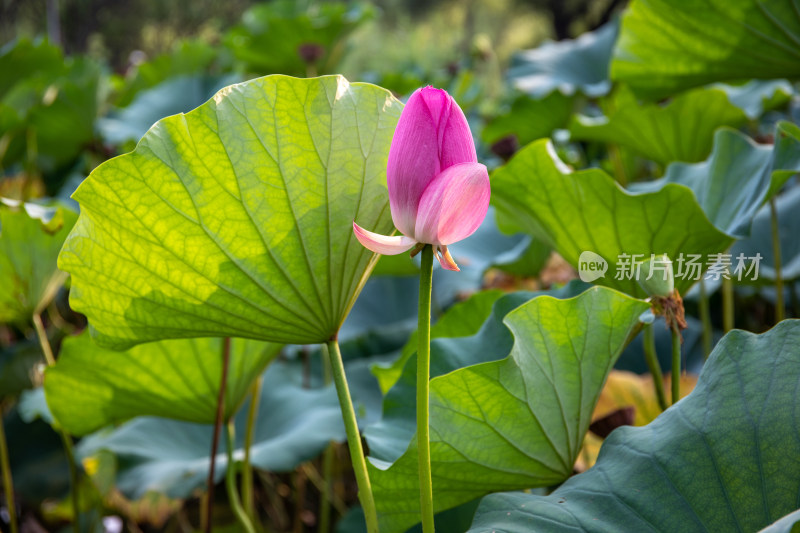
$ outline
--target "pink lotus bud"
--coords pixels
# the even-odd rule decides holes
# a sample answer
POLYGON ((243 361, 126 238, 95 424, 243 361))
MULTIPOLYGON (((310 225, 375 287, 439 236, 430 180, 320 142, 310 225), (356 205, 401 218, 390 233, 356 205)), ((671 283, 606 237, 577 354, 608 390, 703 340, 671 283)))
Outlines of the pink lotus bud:
POLYGON ((387 169, 387 180, 392 218, 402 236, 383 236, 365 230, 354 224, 355 237, 367 248, 377 253, 392 255, 407 251, 418 243, 433 245, 437 257, 444 268, 451 270, 459 270, 447 249, 447 245, 466 238, 478 228, 487 213, 490 196, 490 184, 486 167, 478 163, 473 140, 465 116, 455 101, 443 90, 427 87, 414 92, 402 112, 391 144, 387 169))

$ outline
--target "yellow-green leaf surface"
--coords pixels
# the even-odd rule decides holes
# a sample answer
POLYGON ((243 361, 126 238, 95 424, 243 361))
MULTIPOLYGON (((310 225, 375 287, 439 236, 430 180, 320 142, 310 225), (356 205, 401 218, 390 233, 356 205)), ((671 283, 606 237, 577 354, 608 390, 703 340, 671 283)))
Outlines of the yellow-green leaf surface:
MULTIPOLYGON (((56 365, 47 369, 45 376, 45 393, 50 410, 61 426, 73 435, 84 435, 110 424, 118 423, 137 416, 150 415, 197 423, 214 424, 222 365, 223 338, 176 339, 143 344, 122 352, 101 348, 86 333, 65 339, 56 365)), ((236 413, 253 380, 278 353, 282 345, 245 339, 231 339, 229 371, 225 402, 225 418, 236 413)))
MULTIPOLYGON (((581 252, 589 251, 599 255, 608 263, 608 270, 596 282, 642 297, 647 296, 636 281, 632 271, 624 266, 622 254, 628 254, 627 264, 631 265, 631 256, 638 254, 638 260, 665 253, 675 260, 681 254, 707 254, 724 252, 734 240, 711 223, 689 188, 679 184, 667 184, 655 192, 632 194, 624 190, 609 176, 597 168, 573 172, 557 158, 549 140, 540 140, 522 149, 508 163, 492 174, 492 201, 502 215, 550 245, 577 269, 581 252)), ((675 285, 682 294, 696 281, 692 276, 675 278, 675 285)))
POLYGON ((76 213, 62 206, 46 207, 34 204, 25 204, 4 200, 0 205, 0 323, 26 321, 36 312, 48 304, 67 276, 56 268, 56 259, 62 245, 77 217, 76 213))
MULTIPOLYGON (((631 335, 636 331, 641 313, 648 309, 649 304, 606 288, 594 287, 574 298, 561 300, 548 296, 539 296, 510 312, 503 321, 514 336, 514 345, 509 356, 504 359, 462 368, 431 380, 431 456, 436 511, 447 509, 494 491, 520 489, 557 484, 570 476, 604 381, 631 335)), ((382 533, 401 533, 420 520, 416 441, 412 440, 406 452, 392 464, 373 460, 370 475, 377 503, 382 533)))
POLYGON ((117 347, 164 338, 206 336, 237 336, 278 342, 315 343, 325 341, 337 332, 377 257, 359 244, 352 233, 352 220, 378 232, 389 233, 392 228, 385 177, 388 149, 402 105, 386 90, 367 84, 349 83, 341 76, 306 79, 270 76, 221 89, 210 101, 189 113, 160 120, 143 138, 134 152, 111 160, 97 168, 73 195, 83 211, 59 258, 60 267, 73 275, 71 306, 87 315, 100 343, 117 347))
POLYGON ((575 116, 569 130, 573 138, 581 140, 590 140, 622 145, 631 148, 646 157, 664 165, 674 161, 695 162, 702 160, 711 153, 715 129, 725 125, 732 126, 740 124, 748 120, 745 112, 731 102, 727 94, 721 89, 700 89, 683 93, 664 105, 656 104, 640 104, 627 87, 621 87, 610 99, 607 116, 596 118, 575 116))
POLYGON ((768 79, 800 77, 800 8, 796 0, 707 0, 700 2, 693 0, 633 0, 625 13, 611 65, 611 79, 628 83, 640 95, 655 99, 677 93, 684 89, 718 81, 754 78, 768 79))

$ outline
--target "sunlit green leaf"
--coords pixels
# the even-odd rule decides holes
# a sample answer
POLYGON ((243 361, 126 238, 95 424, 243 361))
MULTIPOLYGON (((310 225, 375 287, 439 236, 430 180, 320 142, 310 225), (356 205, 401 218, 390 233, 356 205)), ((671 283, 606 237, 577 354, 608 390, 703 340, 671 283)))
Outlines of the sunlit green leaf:
MULTIPOLYGON (((508 358, 460 369, 431 380, 431 456, 435 509, 442 510, 466 502, 488 492, 552 485, 570 476, 602 386, 617 357, 639 322, 639 315, 649 308, 649 304, 598 286, 569 301, 545 296, 536 298, 509 313, 504 321, 514 337, 514 346, 508 358)), ((370 475, 376 499, 382 530, 388 533, 401 532, 420 520, 416 443, 412 441, 406 452, 394 464, 372 461, 370 475)))
POLYGON ((655 99, 677 93, 684 89, 718 81, 750 79, 800 78, 800 19, 797 15, 797 3, 792 0, 765 1, 761 0, 712 0, 700 3, 690 0, 633 0, 624 15, 619 37, 611 66, 611 79, 627 82, 639 95, 655 99))
POLYGON ((71 306, 86 315, 102 343, 118 347, 170 337, 236 336, 280 342, 323 343, 337 332, 377 257, 356 241, 352 229, 353 220, 378 232, 390 233, 391 224, 385 180, 388 149, 401 106, 387 91, 367 84, 349 84, 342 76, 307 79, 272 76, 225 88, 210 101, 190 113, 166 118, 152 127, 132 153, 111 160, 97 168, 73 195, 81 205, 81 215, 59 258, 61 267, 73 275, 71 306))
POLYGON ((0 203, 0 323, 27 321, 35 313, 47 306, 66 278, 65 274, 56 268, 56 259, 64 241, 77 218, 77 214, 65 207, 59 205, 52 207, 6 201, 0 203))
POLYGON ((492 530, 514 533, 534 531, 570 532, 645 531, 756 531, 797 509, 800 445, 796 430, 800 421, 796 403, 796 392, 800 376, 800 321, 784 321, 762 336, 734 330, 718 344, 704 368, 694 392, 643 428, 625 427, 615 430, 603 444, 597 464, 586 473, 573 477, 547 497, 516 493, 487 496, 480 505, 471 531, 478 533, 492 530))
POLYGON ((570 126, 571 137, 578 140, 592 140, 629 147, 644 156, 662 164, 678 161, 695 162, 704 159, 711 152, 715 130, 721 126, 741 124, 747 120, 746 114, 730 100, 722 89, 700 89, 684 93, 665 104, 640 104, 626 87, 621 87, 611 96, 606 117, 592 118, 577 115, 570 126))
MULTIPOLYGON (((580 255, 584 250, 596 253, 608 262, 608 269, 597 283, 620 289, 630 294, 645 296, 630 269, 617 267, 626 259, 620 259, 620 254, 628 254, 628 266, 634 254, 642 254, 639 259, 655 254, 667 253, 673 260, 681 254, 705 254, 722 252, 732 243, 732 238, 717 229, 708 219, 689 188, 681 185, 667 184, 656 192, 637 194, 626 192, 609 176, 600 170, 593 169, 571 172, 556 156, 549 141, 541 139, 516 154, 507 165, 494 172, 492 179, 493 192, 492 201, 499 211, 515 221, 527 231, 549 244, 577 269, 580 255)), ((682 293, 693 284, 694 279, 683 277, 675 280, 675 286, 682 293)))
MULTIPOLYGON (((113 351, 98 346, 85 331, 81 336, 64 339, 56 366, 46 369, 45 386, 48 403, 57 420, 70 434, 83 435, 109 425, 135 417, 149 415, 200 423, 214 423, 222 365, 223 339, 214 338, 180 339, 143 344, 124 352, 113 351)), ((228 382, 225 401, 225 417, 230 416, 237 411, 253 380, 278 353, 281 345, 243 339, 231 339, 228 382)))

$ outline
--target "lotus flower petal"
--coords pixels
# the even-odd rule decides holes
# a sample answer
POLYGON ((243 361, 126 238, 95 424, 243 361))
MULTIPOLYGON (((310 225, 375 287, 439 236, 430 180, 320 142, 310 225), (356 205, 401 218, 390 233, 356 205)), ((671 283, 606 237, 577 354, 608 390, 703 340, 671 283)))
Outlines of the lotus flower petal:
POLYGON ((386 236, 369 231, 362 228, 353 221, 353 227, 355 235, 362 245, 373 252, 385 255, 396 255, 405 252, 415 245, 417 241, 405 236, 386 236))
POLYGON ((432 180, 448 167, 459 163, 478 162, 473 140, 466 118, 456 102, 443 90, 426 87, 414 92, 403 110, 394 134, 388 159, 387 178, 393 222, 402 233, 408 236, 413 235, 418 208, 422 194, 432 180))
POLYGON ((457 265, 450 254, 447 246, 443 245, 438 245, 440 246, 435 246, 436 256, 440 264, 444 269, 454 271, 461 271, 457 265))
POLYGON ((419 205, 414 235, 417 241, 431 244, 446 245, 462 240, 472 234, 481 224, 487 213, 490 197, 490 183, 486 167, 478 163, 463 163, 449 167, 437 176, 424 191, 419 205))

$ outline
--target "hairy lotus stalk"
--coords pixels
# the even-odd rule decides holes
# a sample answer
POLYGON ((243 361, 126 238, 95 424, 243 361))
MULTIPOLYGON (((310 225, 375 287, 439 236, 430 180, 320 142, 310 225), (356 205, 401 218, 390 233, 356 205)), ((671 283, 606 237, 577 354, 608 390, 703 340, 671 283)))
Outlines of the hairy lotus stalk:
POLYGON ((474 143, 465 116, 455 101, 446 91, 429 87, 416 90, 410 98, 400 117, 392 142, 388 159, 387 180, 392 218, 395 226, 402 235, 388 236, 373 233, 353 223, 355 235, 364 246, 376 253, 393 255, 405 252, 420 244, 430 244, 442 267, 449 270, 459 270, 448 250, 448 245, 466 238, 478 228, 487 213, 490 197, 490 184, 486 167, 478 163, 474 143))

